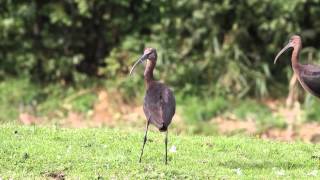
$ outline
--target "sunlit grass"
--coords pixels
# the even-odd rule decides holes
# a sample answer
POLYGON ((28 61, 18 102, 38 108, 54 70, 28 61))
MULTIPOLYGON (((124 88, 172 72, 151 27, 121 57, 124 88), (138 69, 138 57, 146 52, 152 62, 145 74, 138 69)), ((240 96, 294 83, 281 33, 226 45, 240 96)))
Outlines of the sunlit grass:
POLYGON ((117 177, 121 179, 126 178, 221 178, 255 178, 259 179, 282 178, 319 178, 319 159, 320 146, 316 145, 300 143, 282 143, 242 137, 200 136, 179 136, 169 133, 169 148, 176 146, 176 152, 169 152, 169 165, 165 165, 163 159, 164 152, 163 135, 157 132, 150 132, 142 163, 138 164, 138 158, 144 133, 135 131, 129 132, 113 129, 71 129, 49 128, 9 126, 2 126, 0 133, 0 177, 7 179, 11 177, 15 179, 35 179, 62 174, 68 179, 92 179, 117 177))

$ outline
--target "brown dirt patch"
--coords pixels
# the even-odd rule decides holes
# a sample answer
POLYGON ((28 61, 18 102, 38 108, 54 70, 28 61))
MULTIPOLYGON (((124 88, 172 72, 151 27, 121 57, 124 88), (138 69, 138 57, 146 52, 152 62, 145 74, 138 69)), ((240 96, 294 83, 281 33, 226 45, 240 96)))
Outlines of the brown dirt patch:
MULTIPOLYGON (((271 139, 285 141, 302 140, 306 142, 311 142, 316 143, 320 142, 320 124, 316 123, 300 123, 304 117, 299 102, 292 103, 291 107, 285 107, 283 103, 285 100, 277 100, 267 99, 262 101, 271 109, 273 113, 284 118, 288 128, 284 129, 276 128, 272 128, 262 131, 260 130, 254 119, 242 120, 238 119, 231 114, 224 116, 214 117, 208 125, 217 126, 218 133, 227 135, 239 133, 260 137, 264 139, 271 139)), ((85 113, 75 112, 68 108, 66 117, 63 110, 56 118, 62 126, 67 127, 79 128, 88 127, 106 126, 111 127, 123 126, 144 129, 145 121, 142 105, 129 104, 125 102, 119 92, 110 92, 106 90, 99 90, 96 92, 98 97, 91 112, 85 113)), ((19 121, 25 125, 40 124, 48 123, 53 118, 49 117, 39 117, 28 111, 29 112, 21 112, 19 116, 19 121)), ((187 133, 190 125, 186 124, 178 112, 176 112, 170 129, 176 133, 187 133)))
POLYGON ((19 114, 19 120, 22 124, 26 125, 39 124, 41 122, 41 118, 37 117, 34 115, 30 113, 26 112, 23 112, 19 114))
POLYGON ((86 122, 85 123, 85 119, 84 115, 78 112, 71 111, 67 113, 69 114, 68 115, 66 119, 65 120, 64 126, 66 126, 76 128, 83 128, 88 126, 86 122))
POLYGON ((255 121, 248 120, 250 121, 245 121, 229 119, 218 117, 214 119, 213 118, 212 122, 217 125, 218 129, 219 132, 223 134, 231 134, 235 132, 242 132, 246 134, 251 135, 255 134, 257 130, 255 121))
POLYGON ((65 180, 65 174, 63 172, 57 171, 59 172, 49 172, 44 174, 45 176, 51 178, 55 180, 65 180))
POLYGON ((306 124, 302 124, 299 129, 299 138, 300 138, 304 141, 308 142, 319 143, 320 141, 320 124, 316 123, 308 123, 306 124))
POLYGON ((269 139, 283 141, 293 141, 294 139, 294 132, 292 130, 288 129, 287 129, 272 128, 267 130, 260 135, 260 138, 265 139, 269 139))
POLYGON ((94 124, 99 125, 116 126, 119 122, 120 121, 135 121, 133 120, 144 118, 144 115, 142 110, 142 106, 137 106, 126 104, 122 99, 121 94, 120 94, 116 92, 108 92, 105 90, 101 90, 97 93, 98 95, 98 99, 96 103, 94 104, 93 111, 92 120, 94 124))

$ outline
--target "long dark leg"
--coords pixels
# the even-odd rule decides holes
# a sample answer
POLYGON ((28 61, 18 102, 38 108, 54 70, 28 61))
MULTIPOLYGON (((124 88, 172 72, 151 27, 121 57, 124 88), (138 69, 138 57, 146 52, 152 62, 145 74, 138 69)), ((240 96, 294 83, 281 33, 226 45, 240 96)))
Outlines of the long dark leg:
POLYGON ((144 137, 143 144, 140 156, 139 161, 141 164, 141 161, 144 149, 145 143, 146 145, 147 137, 148 127, 150 123, 149 119, 148 119, 146 124, 146 128, 144 137))
POLYGON ((164 133, 166 133, 165 136, 165 163, 167 166, 167 151, 168 137, 168 130, 164 133))

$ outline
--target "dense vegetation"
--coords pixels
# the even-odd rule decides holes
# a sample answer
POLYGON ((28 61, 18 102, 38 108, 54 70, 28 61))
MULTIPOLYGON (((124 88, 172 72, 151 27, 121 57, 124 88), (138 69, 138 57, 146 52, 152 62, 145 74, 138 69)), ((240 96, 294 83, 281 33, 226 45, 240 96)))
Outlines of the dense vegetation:
POLYGON ((143 47, 150 46, 157 48, 160 57, 158 70, 161 74, 161 78, 187 92, 200 92, 204 90, 212 94, 227 93, 240 98, 247 95, 258 96, 264 96, 273 91, 269 91, 273 86, 271 82, 286 82, 287 80, 283 70, 285 66, 272 66, 273 60, 276 52, 292 34, 301 34, 305 45, 309 47, 319 48, 319 44, 316 40, 320 32, 318 21, 320 8, 318 0, 305 1, 301 0, 295 0, 291 2, 266 0, 262 1, 257 0, 241 1, 220 0, 215 2, 194 0, 162 1, 135 0, 107 1, 76 0, 72 1, 17 1, 5 0, 0 3, 0 24, 1 36, 0 49, 1 76, 3 79, 6 75, 31 77, 38 82, 47 83, 63 80, 67 83, 77 83, 85 78, 102 77, 106 79, 115 79, 127 74, 130 65, 142 51, 143 47))
MULTIPOLYGON (((0 77, 4 91, 13 92, 8 87, 12 79, 23 79, 18 82, 31 83, 27 87, 31 91, 18 93, 19 101, 12 101, 8 106, 15 104, 16 110, 20 103, 41 103, 59 97, 54 95, 65 92, 58 90, 60 86, 71 90, 66 92, 70 94, 77 88, 98 87, 119 88, 127 102, 136 96, 141 96, 142 88, 141 75, 127 79, 128 70, 133 62, 141 54, 144 47, 154 47, 158 49, 159 58, 156 73, 157 78, 166 81, 179 95, 180 103, 188 102, 196 104, 203 102, 204 106, 199 108, 198 114, 190 113, 194 119, 207 119, 229 107, 228 100, 248 98, 275 97, 286 97, 288 80, 291 74, 288 58, 283 58, 277 66, 273 65, 274 56, 292 34, 300 34, 303 39, 304 48, 301 56, 305 61, 320 59, 320 54, 316 52, 320 45, 317 40, 320 34, 320 27, 318 22, 320 11, 320 0, 294 0, 290 1, 258 0, 237 1, 229 0, 205 1, 193 0, 164 1, 136 0, 117 0, 97 1, 87 0, 43 1, 39 0, 23 1, 4 0, 0 2, 0 77), (215 100, 211 102, 204 101, 208 96, 215 100)), ((15 83, 13 87, 26 87, 15 83)), ((3 97, 2 101, 7 102, 9 97, 3 97)), ((140 74, 142 68, 135 73, 140 74)), ((190 104, 191 108, 197 106, 190 104)))

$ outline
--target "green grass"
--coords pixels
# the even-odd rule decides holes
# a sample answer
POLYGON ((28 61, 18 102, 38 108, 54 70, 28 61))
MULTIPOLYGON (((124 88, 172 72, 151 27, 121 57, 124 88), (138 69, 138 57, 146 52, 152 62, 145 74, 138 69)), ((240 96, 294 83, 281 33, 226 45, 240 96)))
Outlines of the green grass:
POLYGON ((230 137, 178 136, 169 133, 169 148, 174 145, 178 151, 169 153, 169 165, 164 165, 163 158, 164 147, 163 142, 163 135, 157 132, 150 131, 149 138, 145 150, 142 163, 137 163, 143 136, 143 132, 108 129, 72 129, 25 127, 2 125, 0 133, 0 177, 6 179, 10 178, 19 179, 44 179, 55 173, 64 173, 67 179, 108 179, 114 177, 120 178, 141 179, 147 178, 166 179, 176 178, 181 179, 188 178, 192 179, 197 178, 203 179, 207 178, 234 179, 269 179, 273 178, 302 179, 319 178, 319 158, 320 146, 316 145, 300 143, 282 143, 242 137, 230 137))

